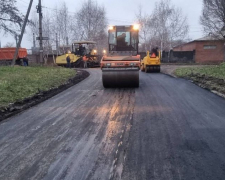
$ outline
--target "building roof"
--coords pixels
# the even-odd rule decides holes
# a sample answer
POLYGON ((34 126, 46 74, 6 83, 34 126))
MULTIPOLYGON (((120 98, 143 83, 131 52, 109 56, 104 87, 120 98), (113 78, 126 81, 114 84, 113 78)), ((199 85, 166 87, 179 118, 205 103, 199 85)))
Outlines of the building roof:
POLYGON ((217 41, 224 40, 224 38, 223 37, 218 35, 218 36, 211 35, 207 35, 207 36, 194 40, 195 41, 215 41, 219 40, 217 41))
POLYGON ((96 44, 96 42, 94 41, 77 41, 73 42, 73 44, 96 44))
POLYGON ((194 40, 191 41, 186 43, 175 46, 172 48, 175 48, 186 45, 187 44, 193 43, 193 42, 208 41, 224 41, 225 40, 222 36, 218 36, 209 35, 205 36, 201 38, 194 40))

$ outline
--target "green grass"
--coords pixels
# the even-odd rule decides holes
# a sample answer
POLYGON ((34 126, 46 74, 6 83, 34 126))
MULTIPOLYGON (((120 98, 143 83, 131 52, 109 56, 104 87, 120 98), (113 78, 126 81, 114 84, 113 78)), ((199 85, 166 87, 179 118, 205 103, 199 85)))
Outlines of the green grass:
POLYGON ((40 67, 0 67, 0 107, 3 107, 9 105, 9 103, 12 103, 25 98, 30 97, 39 92, 40 91, 44 91, 54 87, 56 87, 66 82, 70 78, 74 77, 76 73, 74 70, 70 69, 63 68, 57 67, 44 67, 38 66, 40 67))
POLYGON ((198 67, 179 68, 175 70, 175 74, 179 77, 191 76, 189 75, 193 74, 198 74, 205 75, 211 77, 223 79, 225 79, 225 63, 221 63, 223 64, 215 66, 198 67))

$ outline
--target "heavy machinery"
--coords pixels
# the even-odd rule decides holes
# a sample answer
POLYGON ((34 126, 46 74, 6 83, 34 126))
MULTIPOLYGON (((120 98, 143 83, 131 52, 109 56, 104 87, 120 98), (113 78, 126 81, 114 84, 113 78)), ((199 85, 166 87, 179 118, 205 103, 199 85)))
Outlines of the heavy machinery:
POLYGON ((107 54, 103 55, 101 60, 102 80, 104 88, 113 87, 139 87, 139 79, 140 61, 140 57, 138 54, 139 32, 139 25, 131 25, 129 26, 110 26, 108 32, 108 38, 109 50, 107 54))
POLYGON ((147 55, 145 56, 141 62, 141 71, 145 71, 146 73, 151 72, 160 72, 161 57, 161 53, 160 51, 156 53, 151 53, 150 55, 149 51, 147 51, 147 55))
MULTIPOLYGON (((12 47, 8 48, 0 48, 0 65, 11 65, 12 61, 13 60, 16 49, 16 47, 12 47)), ((25 48, 19 48, 18 55, 16 58, 16 65, 21 65, 21 59, 27 56, 27 49, 25 48)))
MULTIPOLYGON (((70 53, 69 54, 71 61, 71 66, 74 67, 83 67, 83 62, 82 60, 84 56, 87 60, 87 66, 89 67, 93 67, 100 66, 100 61, 99 56, 97 52, 96 46, 96 42, 92 41, 77 41, 72 44, 72 52, 70 53), (79 49, 83 48, 82 49, 82 50, 79 49)), ((67 64, 66 58, 66 54, 65 54, 58 56, 56 59, 56 64, 60 66, 66 66, 67 64)))

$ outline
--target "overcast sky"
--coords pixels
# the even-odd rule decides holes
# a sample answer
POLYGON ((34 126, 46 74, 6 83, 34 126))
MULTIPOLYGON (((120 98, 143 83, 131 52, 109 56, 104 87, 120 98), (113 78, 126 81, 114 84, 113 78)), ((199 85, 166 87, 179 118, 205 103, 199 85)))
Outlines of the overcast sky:
MULTIPOLYGON (((135 21, 135 15, 138 11, 138 6, 141 4, 143 8, 143 13, 149 14, 153 11, 154 5, 158 0, 96 0, 99 5, 103 5, 106 9, 108 21, 110 25, 114 25, 133 24, 135 21)), ((187 16, 190 28, 189 37, 193 39, 201 38, 203 35, 201 25, 199 24, 199 20, 202 10, 202 0, 170 0, 174 5, 181 8, 183 12, 183 15, 187 16)), ((70 13, 75 12, 80 8, 83 1, 85 0, 63 0, 68 4, 69 11, 70 13)), ((30 0, 17 0, 18 9, 25 14, 27 10, 30 0)), ((42 4, 47 7, 54 8, 57 4, 58 6, 64 1, 62 0, 42 0, 42 4)), ((31 49, 32 43, 29 36, 25 34, 21 46, 26 48, 31 49)), ((9 35, 5 38, 2 33, 0 41, 3 47, 7 42, 14 42, 15 40, 9 35)), ((34 0, 33 5, 32 11, 36 11, 35 8, 38 3, 38 0, 34 0)), ((52 10, 44 8, 43 11, 50 11, 52 10)))

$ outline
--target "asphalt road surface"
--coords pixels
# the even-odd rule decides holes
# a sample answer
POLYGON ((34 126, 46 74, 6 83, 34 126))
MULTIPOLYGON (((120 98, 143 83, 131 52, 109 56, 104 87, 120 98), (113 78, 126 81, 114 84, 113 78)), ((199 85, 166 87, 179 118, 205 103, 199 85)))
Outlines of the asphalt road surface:
POLYGON ((174 180, 178 179, 193 180, 225 180, 225 100, 183 79, 178 79, 162 74, 147 74, 140 72, 140 87, 136 89, 104 89, 101 82, 101 71, 97 69, 90 69, 90 76, 80 83, 44 102, 26 111, 0 123, 0 179, 7 180, 19 179, 24 180, 28 179, 33 180, 43 179, 48 180, 56 179, 77 180, 90 179, 99 180, 116 179, 131 180, 135 179, 142 180, 174 180))

